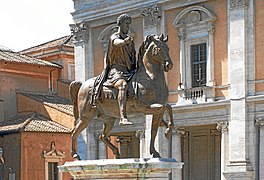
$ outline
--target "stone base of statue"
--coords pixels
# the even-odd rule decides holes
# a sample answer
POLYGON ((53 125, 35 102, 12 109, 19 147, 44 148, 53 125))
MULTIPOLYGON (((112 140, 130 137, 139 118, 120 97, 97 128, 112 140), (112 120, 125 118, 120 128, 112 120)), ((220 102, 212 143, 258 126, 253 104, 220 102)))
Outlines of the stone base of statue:
POLYGON ((136 159, 114 159, 92 160, 83 160, 79 161, 67 162, 63 165, 58 167, 61 172, 69 172, 74 179, 79 180, 85 180, 90 179, 88 180, 105 179, 109 180, 124 179, 141 179, 162 180, 169 179, 170 174, 173 169, 182 169, 183 163, 178 162, 174 159, 166 158, 140 158, 136 159))

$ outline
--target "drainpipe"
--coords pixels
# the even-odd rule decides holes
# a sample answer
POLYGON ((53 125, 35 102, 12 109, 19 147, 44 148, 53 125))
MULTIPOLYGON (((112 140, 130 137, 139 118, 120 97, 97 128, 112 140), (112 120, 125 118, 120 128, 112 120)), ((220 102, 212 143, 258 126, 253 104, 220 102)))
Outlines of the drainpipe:
POLYGON ((52 71, 56 70, 54 69, 53 68, 50 72, 49 77, 49 90, 51 94, 53 90, 53 86, 52 75, 52 71))

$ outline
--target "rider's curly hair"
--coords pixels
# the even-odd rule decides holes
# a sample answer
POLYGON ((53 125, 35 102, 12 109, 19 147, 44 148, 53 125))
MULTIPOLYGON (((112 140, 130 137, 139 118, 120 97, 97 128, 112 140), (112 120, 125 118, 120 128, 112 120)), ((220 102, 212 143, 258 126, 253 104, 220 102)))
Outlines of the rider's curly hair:
POLYGON ((117 25, 120 26, 125 20, 129 20, 131 24, 132 20, 131 17, 127 14, 124 14, 120 15, 117 19, 117 25))

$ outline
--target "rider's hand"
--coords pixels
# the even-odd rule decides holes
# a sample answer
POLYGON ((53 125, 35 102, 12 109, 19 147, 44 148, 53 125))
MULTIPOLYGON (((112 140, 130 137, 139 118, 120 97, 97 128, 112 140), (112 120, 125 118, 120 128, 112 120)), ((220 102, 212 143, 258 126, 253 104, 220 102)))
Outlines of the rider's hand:
POLYGON ((128 37, 124 39, 124 42, 127 44, 131 43, 133 40, 134 39, 130 36, 128 36, 128 37))

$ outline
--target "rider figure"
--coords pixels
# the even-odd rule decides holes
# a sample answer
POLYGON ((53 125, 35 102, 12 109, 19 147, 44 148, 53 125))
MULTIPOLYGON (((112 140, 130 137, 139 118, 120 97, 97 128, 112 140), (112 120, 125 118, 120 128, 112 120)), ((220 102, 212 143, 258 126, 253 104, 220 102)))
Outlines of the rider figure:
POLYGON ((120 120, 119 125, 130 125, 134 124, 127 119, 126 106, 127 96, 128 82, 132 77, 136 68, 136 54, 134 42, 132 37, 128 36, 129 26, 132 22, 131 17, 126 14, 121 14, 117 19, 117 25, 119 26, 118 31, 111 36, 109 42, 107 54, 106 59, 106 63, 109 69, 107 75, 105 83, 104 81, 104 86, 108 86, 113 87, 118 90, 118 102, 120 113, 120 120))

